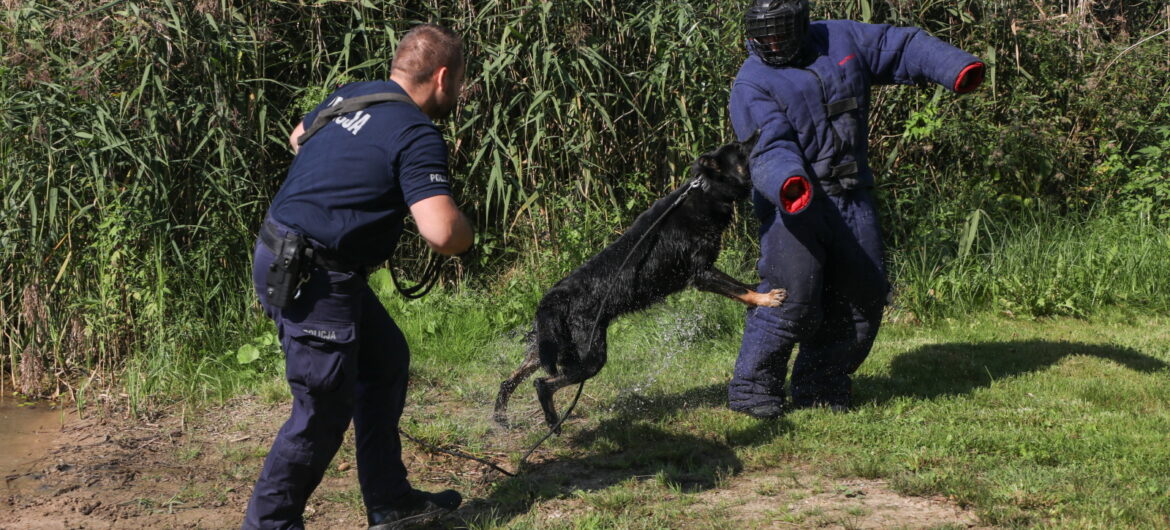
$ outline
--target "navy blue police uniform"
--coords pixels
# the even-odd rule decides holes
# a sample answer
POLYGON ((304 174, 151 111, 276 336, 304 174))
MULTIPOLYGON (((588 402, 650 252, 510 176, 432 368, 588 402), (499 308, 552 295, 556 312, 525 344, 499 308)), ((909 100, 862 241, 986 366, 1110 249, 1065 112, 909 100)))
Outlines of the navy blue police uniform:
MULTIPOLYGON (((279 238, 291 232, 302 235, 320 259, 308 266, 297 297, 284 308, 274 307, 265 291, 266 275, 275 258, 272 248, 258 240, 254 252, 253 280, 265 313, 274 320, 286 361, 286 377, 293 395, 292 410, 269 451, 246 513, 244 528, 301 528, 305 504, 335 454, 352 419, 355 430, 357 469, 365 506, 370 509, 390 504, 411 490, 401 455, 398 422, 404 406, 410 353, 405 337, 367 284, 366 269, 387 260, 396 247, 409 206, 428 197, 450 194, 447 150, 440 131, 425 114, 410 102, 384 102, 334 119, 302 145, 268 211, 265 227, 279 238)), ((343 100, 371 93, 406 92, 392 80, 348 84, 336 90, 303 119, 308 130, 319 112, 343 100)))
POLYGON ((851 376, 866 358, 876 336, 889 291, 881 232, 872 190, 874 181, 867 159, 868 116, 871 85, 934 82, 956 91, 969 88, 963 77, 981 75, 982 65, 977 58, 915 28, 837 20, 810 23, 800 58, 784 66, 768 65, 753 48, 737 75, 730 96, 730 116, 735 133, 743 140, 759 128, 761 135, 751 159, 754 210, 760 221, 761 257, 757 264, 763 292, 780 287, 789 293, 783 306, 749 308, 741 347, 729 389, 729 403, 733 410, 747 411, 786 407, 784 387, 788 361, 795 344, 801 344, 790 378, 792 406, 851 406, 851 376))

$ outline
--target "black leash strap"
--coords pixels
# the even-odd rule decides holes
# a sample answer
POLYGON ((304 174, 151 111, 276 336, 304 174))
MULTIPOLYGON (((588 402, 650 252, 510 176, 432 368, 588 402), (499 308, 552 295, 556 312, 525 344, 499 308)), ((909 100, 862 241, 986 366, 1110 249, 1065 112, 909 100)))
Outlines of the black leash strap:
POLYGON ((405 102, 415 106, 414 101, 406 94, 391 92, 369 94, 343 99, 338 103, 319 112, 311 125, 297 140, 298 145, 303 145, 317 132, 330 122, 340 116, 364 109, 375 104, 392 101, 405 102))
POLYGON ((424 268, 422 277, 417 284, 405 288, 400 285, 398 281, 397 276, 394 272, 395 266, 395 259, 391 255, 389 266, 390 275, 393 285, 400 294, 409 299, 416 299, 421 298, 426 295, 437 282, 441 262, 441 258, 432 251, 427 263, 424 268))
POLYGON ((510 472, 491 461, 484 459, 453 449, 450 450, 441 448, 423 441, 412 436, 404 430, 399 427, 399 433, 409 440, 429 450, 442 453, 461 458, 472 460, 488 466, 508 476, 516 476, 514 473, 510 472))
MULTIPOLYGON (((632 247, 618 269, 619 273, 624 268, 633 256, 635 251, 669 214, 681 204, 692 190, 706 185, 701 176, 693 180, 690 184, 679 196, 648 228, 632 247)), ((572 412, 583 392, 584 380, 579 385, 577 393, 557 423, 537 442, 532 446, 519 462, 517 469, 524 465, 529 457, 550 437, 557 432, 572 412)), ((600 318, 611 291, 607 291, 599 307, 588 341, 591 344, 599 326, 600 318)))

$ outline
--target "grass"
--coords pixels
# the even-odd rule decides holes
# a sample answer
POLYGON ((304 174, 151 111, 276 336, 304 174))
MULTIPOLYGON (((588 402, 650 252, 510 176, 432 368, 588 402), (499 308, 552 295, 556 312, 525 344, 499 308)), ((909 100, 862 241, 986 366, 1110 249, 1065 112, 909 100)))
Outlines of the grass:
MULTIPOLYGON (((611 363, 586 386, 586 394, 562 437, 553 438, 525 474, 476 488, 493 510, 479 512, 472 527, 716 527, 722 510, 707 500, 722 490, 753 498, 774 498, 793 486, 792 496, 858 496, 848 480, 880 481, 902 496, 945 497, 958 506, 973 510, 983 524, 1006 526, 1109 527, 1160 527, 1170 522, 1170 453, 1164 439, 1170 428, 1170 346, 1167 317, 1118 310, 1098 312, 1092 320, 1062 317, 1024 319, 988 312, 921 325, 887 324, 872 354, 855 378, 858 407, 854 412, 796 411, 775 422, 760 422, 726 410, 726 386, 738 346, 740 306, 710 295, 688 292, 670 299, 664 307, 626 318, 611 328, 611 363), (771 476, 778 481, 743 488, 744 476, 771 476), (796 489, 809 475, 829 483, 796 489)), ((521 339, 498 335, 490 325, 490 308, 459 312, 461 337, 452 344, 475 343, 468 351, 452 351, 443 332, 410 338, 416 347, 415 377, 403 426, 423 429, 427 437, 503 454, 521 452, 543 431, 531 390, 524 386, 513 399, 511 414, 520 427, 513 432, 494 432, 487 423, 496 385, 521 359, 521 339)), ((819 522, 861 527, 872 514, 860 505, 833 510, 831 506, 804 511, 776 511, 796 524, 819 522)), ((403 329, 416 330, 424 324, 401 318, 403 329)), ((560 396, 562 407, 572 394, 567 391, 560 396)))
POLYGON ((1170 233, 1164 223, 1152 222, 1151 218, 1108 211, 1087 215, 1061 215, 1040 210, 990 223, 985 215, 971 215, 966 236, 957 241, 958 255, 901 248, 895 255, 893 271, 899 285, 897 305, 924 318, 951 317, 990 307, 1028 317, 1058 315, 1085 316, 1103 307, 1118 306, 1166 312, 1168 298, 1164 296, 1165 267, 1170 261, 1170 233))

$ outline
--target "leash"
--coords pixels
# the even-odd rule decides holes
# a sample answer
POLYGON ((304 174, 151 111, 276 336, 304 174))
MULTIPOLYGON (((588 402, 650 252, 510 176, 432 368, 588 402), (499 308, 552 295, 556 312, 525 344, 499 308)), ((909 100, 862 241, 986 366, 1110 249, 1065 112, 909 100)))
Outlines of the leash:
POLYGON ((416 438, 399 427, 399 433, 411 441, 421 446, 434 452, 439 452, 453 456, 478 462, 488 466, 508 476, 516 476, 514 473, 510 472, 494 463, 490 461, 453 449, 450 450, 441 448, 416 438))
MULTIPOLYGON (((694 179, 691 183, 667 209, 656 219, 631 248, 618 268, 619 273, 633 256, 635 251, 648 236, 653 233, 660 223, 664 219, 683 202, 692 190, 705 186, 704 182, 701 176, 694 179)), ((577 392, 570 404, 555 425, 551 427, 545 435, 528 450, 517 465, 518 470, 526 463, 528 458, 549 438, 554 434, 558 432, 561 426, 571 414, 583 392, 584 380, 579 385, 577 392)), ((612 291, 608 290, 598 309, 589 338, 589 344, 591 344, 598 328, 601 315, 612 291)))
POLYGON ((418 299, 424 297, 434 286, 437 282, 439 274, 441 258, 431 250, 428 261, 424 268, 423 276, 416 284, 405 288, 401 286, 395 273, 396 261, 393 254, 389 259, 389 265, 388 269, 392 283, 397 291, 403 296, 409 299, 418 299))

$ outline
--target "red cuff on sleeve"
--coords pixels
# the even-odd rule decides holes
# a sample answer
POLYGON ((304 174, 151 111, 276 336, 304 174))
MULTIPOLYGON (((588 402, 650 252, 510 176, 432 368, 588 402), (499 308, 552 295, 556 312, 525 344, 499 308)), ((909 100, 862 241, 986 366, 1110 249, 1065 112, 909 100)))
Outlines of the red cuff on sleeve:
POLYGON ((984 78, 985 66, 983 62, 975 62, 965 67, 959 74, 956 80, 953 88, 955 92, 962 94, 970 92, 976 89, 982 82, 984 78))
POLYGON ((780 197, 783 209, 788 213, 797 213, 805 208, 810 203, 812 196, 812 192, 810 183, 804 176, 794 176, 789 178, 783 183, 780 193, 780 197))

